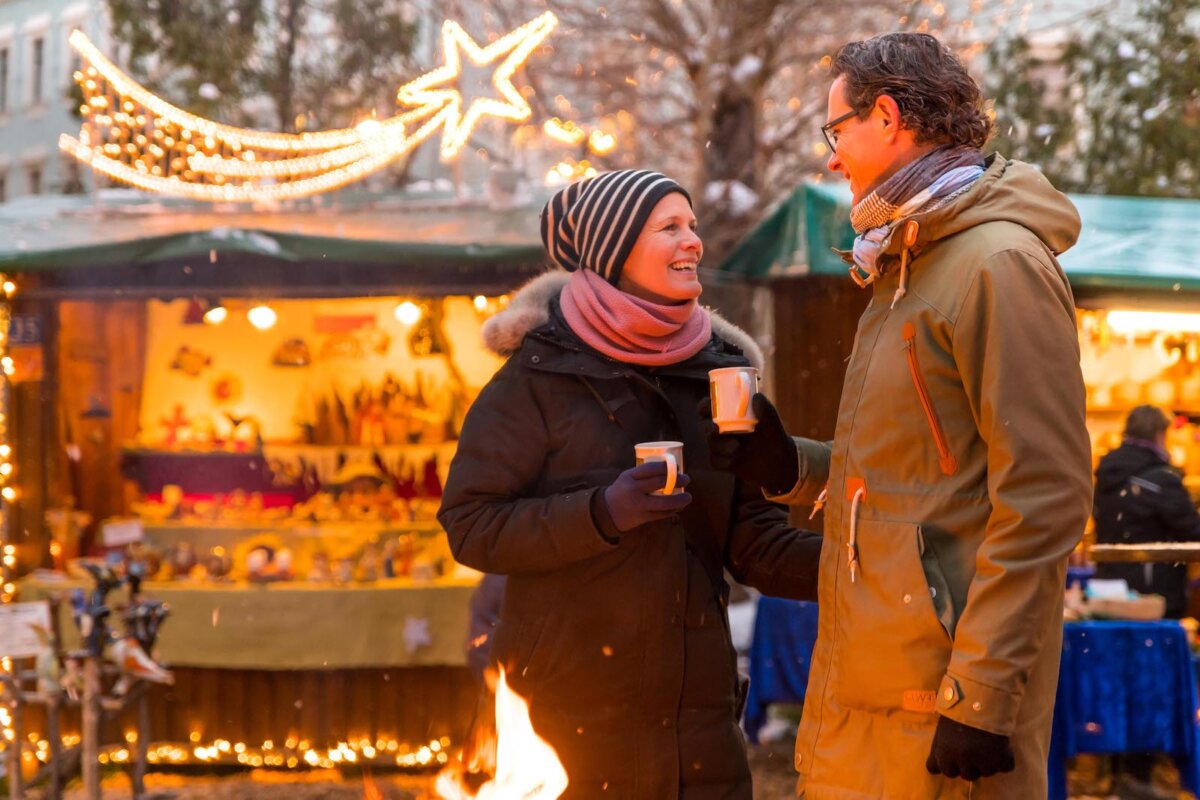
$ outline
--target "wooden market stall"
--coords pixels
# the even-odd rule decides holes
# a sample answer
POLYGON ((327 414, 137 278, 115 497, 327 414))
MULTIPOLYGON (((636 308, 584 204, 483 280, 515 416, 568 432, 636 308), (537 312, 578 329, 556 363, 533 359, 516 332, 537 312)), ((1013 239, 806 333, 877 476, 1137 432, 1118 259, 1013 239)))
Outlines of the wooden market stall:
MULTIPOLYGON (((461 740, 475 710, 476 688, 464 662, 468 599, 478 577, 455 566, 434 516, 463 413, 501 361, 481 347, 480 325, 507 301, 506 293, 544 267, 535 208, 493 211, 482 205, 430 198, 376 199, 358 206, 317 201, 295 211, 226 211, 117 192, 100 199, 54 200, 0 217, 0 269, 14 280, 12 433, 17 493, 9 543, 15 546, 20 600, 62 595, 87 584, 71 560, 82 554, 121 559, 147 572, 143 591, 171 608, 159 638, 159 656, 176 674, 175 686, 155 688, 150 735, 155 742, 185 743, 187 756, 243 745, 260 754, 274 749, 294 760, 341 745, 403 763, 431 743, 461 740)), ((60 622, 68 648, 78 639, 65 602, 60 622)), ((106 738, 119 746, 130 724, 110 724, 106 738)))

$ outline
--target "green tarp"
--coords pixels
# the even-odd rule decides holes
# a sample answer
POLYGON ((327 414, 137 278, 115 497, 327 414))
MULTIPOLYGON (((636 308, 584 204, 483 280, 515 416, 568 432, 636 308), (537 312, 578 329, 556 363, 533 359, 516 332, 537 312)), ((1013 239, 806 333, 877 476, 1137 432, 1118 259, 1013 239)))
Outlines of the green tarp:
MULTIPOLYGON (((1082 215, 1083 227, 1079 242, 1059 259, 1076 289, 1127 289, 1200 290, 1200 252, 1195 243, 1195 234, 1200 225, 1200 200, 1070 195, 1082 215)), ((848 222, 851 197, 846 184, 825 185, 808 183, 799 187, 738 245, 720 268, 726 272, 751 277, 785 273, 845 275, 846 267, 831 248, 848 249, 854 237, 848 222)))

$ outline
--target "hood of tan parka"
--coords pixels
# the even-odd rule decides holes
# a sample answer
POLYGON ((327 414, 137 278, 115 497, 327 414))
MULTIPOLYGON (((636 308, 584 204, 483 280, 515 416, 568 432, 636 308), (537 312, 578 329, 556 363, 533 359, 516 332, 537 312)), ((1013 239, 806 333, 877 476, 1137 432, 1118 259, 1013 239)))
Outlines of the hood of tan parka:
POLYGON ((1006 159, 998 154, 990 154, 985 161, 985 172, 970 188, 947 205, 930 212, 912 215, 896 224, 884 247, 884 254, 898 257, 903 247, 903 233, 907 218, 916 221, 919 226, 915 247, 950 237, 981 224, 996 221, 1008 221, 1025 227, 1035 235, 1057 256, 1075 244, 1081 230, 1081 221, 1077 209, 1066 195, 1054 188, 1043 174, 1030 164, 1006 159))

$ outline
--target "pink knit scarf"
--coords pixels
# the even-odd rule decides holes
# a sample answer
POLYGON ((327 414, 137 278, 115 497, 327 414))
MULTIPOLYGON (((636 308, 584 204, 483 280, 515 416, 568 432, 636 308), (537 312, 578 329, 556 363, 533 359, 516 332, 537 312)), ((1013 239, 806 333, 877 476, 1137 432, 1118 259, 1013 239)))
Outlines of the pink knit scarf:
POLYGON ((615 287, 591 270, 581 269, 574 272, 562 291, 560 303, 567 324, 586 344, 614 360, 645 366, 663 366, 683 361, 699 352, 711 338, 711 321, 709 313, 694 300, 679 305, 662 305, 638 298, 615 287))

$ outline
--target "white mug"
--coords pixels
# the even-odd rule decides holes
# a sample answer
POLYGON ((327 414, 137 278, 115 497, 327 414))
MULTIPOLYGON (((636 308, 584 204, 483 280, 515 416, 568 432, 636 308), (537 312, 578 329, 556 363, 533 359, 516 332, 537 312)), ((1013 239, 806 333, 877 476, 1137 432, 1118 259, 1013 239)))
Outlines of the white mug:
POLYGON ((711 370, 709 374, 712 417, 720 433, 746 433, 754 431, 757 421, 751 405, 752 396, 758 391, 759 379, 758 370, 753 367, 730 367, 711 370))
POLYGON ((675 441, 644 442, 635 445, 636 464, 640 465, 644 463, 655 461, 663 461, 667 466, 667 477, 663 489, 651 493, 657 495, 668 495, 682 493, 682 488, 676 487, 678 476, 683 470, 683 443, 675 441))

